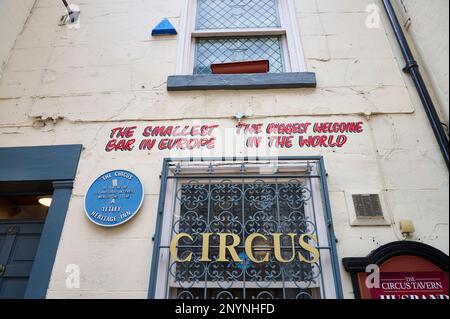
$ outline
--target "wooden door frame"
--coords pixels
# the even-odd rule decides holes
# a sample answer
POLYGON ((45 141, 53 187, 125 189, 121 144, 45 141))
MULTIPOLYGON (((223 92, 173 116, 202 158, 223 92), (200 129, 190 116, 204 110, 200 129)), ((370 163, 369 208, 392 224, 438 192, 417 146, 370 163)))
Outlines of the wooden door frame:
POLYGON ((0 193, 11 189, 20 190, 22 186, 27 189, 40 189, 53 190, 52 202, 47 215, 25 294, 25 299, 44 299, 46 296, 55 259, 71 195, 82 148, 82 145, 60 145, 56 146, 15 147, 5 148, 0 148, 0 193))

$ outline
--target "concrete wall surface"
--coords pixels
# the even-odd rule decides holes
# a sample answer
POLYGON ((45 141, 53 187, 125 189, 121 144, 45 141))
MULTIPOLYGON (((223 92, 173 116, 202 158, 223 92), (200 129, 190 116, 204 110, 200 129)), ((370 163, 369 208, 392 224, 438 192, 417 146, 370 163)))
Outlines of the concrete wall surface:
POLYGON ((22 30, 33 6, 36 0, 0 0, 0 77, 1 77, 3 69, 7 63, 10 52, 13 47, 17 37, 22 30))
MULTIPOLYGON (((18 37, 0 82, 0 147, 37 145, 80 144, 84 146, 48 292, 47 298, 147 298, 160 180, 163 158, 173 155, 170 151, 104 151, 114 127, 137 126, 139 131, 149 125, 191 125, 195 123, 214 123, 219 125, 217 145, 226 145, 225 132, 237 124, 233 117, 238 111, 246 115, 245 123, 296 122, 363 122, 362 134, 350 134, 344 147, 296 147, 278 150, 278 154, 295 156, 322 155, 325 159, 339 258, 364 256, 383 244, 404 239, 399 231, 399 220, 412 219, 417 229, 410 239, 428 244, 449 254, 448 210, 449 206, 448 172, 412 82, 401 70, 404 63, 380 0, 294 0, 295 9, 307 70, 317 74, 318 88, 266 90, 166 92, 167 76, 175 74, 180 34, 181 0, 77 0, 81 14, 78 26, 59 26, 58 21, 64 11, 60 1, 38 0, 23 30, 18 37), (91 182, 101 174, 111 169, 129 169, 141 177, 145 190, 145 200, 140 212, 132 221, 114 229, 104 229, 91 223, 85 215, 83 206, 84 196, 91 182), (346 193, 357 190, 382 192, 390 226, 351 226, 346 193), (176 36, 151 37, 151 29, 167 16, 180 33, 176 36), (66 288, 66 267, 71 264, 80 265, 81 285, 79 289, 66 288)), ((340 265, 345 298, 354 298, 350 277, 340 265)), ((440 39, 443 35, 434 29, 435 25, 424 21, 429 35, 440 39)), ((448 81, 439 86, 448 111, 448 81)), ((234 151, 223 150, 224 155, 245 154, 246 148, 240 146, 234 151)), ((435 74, 437 84, 448 71, 448 64, 435 74)), ((448 1, 435 1, 443 7, 448 7, 448 1)), ((0 18, 0 38, 5 29, 0 18)), ((430 63, 430 73, 440 65, 430 63)), ((0 6, 13 1, 0 0, 0 6)), ((179 156, 188 156, 189 152, 179 152, 179 156)), ((14 1, 29 4, 33 1, 14 1)), ((446 50, 443 45, 439 55, 446 50)))
POLYGON ((437 109, 441 116, 441 120, 448 126, 449 120, 449 33, 449 1, 443 0, 429 1, 425 2, 420 0, 399 0, 397 3, 397 9, 400 17, 405 26, 405 32, 409 38, 416 53, 416 58, 427 80, 429 89, 434 96, 434 100, 437 109))

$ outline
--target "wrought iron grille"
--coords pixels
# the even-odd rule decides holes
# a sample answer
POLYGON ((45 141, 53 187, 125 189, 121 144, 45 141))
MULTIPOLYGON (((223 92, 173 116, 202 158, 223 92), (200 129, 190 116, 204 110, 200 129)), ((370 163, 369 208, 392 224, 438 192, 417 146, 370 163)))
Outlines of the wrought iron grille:
POLYGON ((211 38, 203 39, 201 38, 196 40, 196 53, 194 74, 211 74, 211 64, 238 61, 263 60, 269 60, 270 64, 270 68, 269 72, 274 73, 283 73, 285 68, 283 58, 281 37, 238 37, 234 38, 211 38))
POLYGON ((278 0, 198 0, 196 30, 221 29, 261 28, 280 27, 278 8, 278 0))
POLYGON ((277 162, 275 170, 272 162, 212 162, 206 165, 201 162, 178 162, 167 166, 167 171, 164 175, 165 196, 159 204, 164 206, 160 222, 162 233, 156 242, 158 251, 154 255, 159 257, 154 266, 155 285, 154 290, 157 298, 200 299, 301 299, 334 298, 339 295, 335 284, 336 276, 331 238, 323 201, 319 163, 314 161, 277 162), (310 252, 286 235, 282 236, 278 247, 282 258, 291 262, 280 262, 275 253, 274 233, 291 234, 310 234, 317 237, 317 242, 309 242, 320 250, 321 258, 316 262, 308 264, 296 257, 299 253, 310 261, 310 252), (241 242, 236 247, 236 252, 242 261, 234 261, 230 254, 228 261, 218 261, 220 241, 218 237, 220 233, 236 234, 241 242), (255 232, 268 237, 267 241, 254 241, 254 254, 258 256, 268 256, 268 261, 254 264, 246 254, 244 243, 247 237, 255 232), (177 242, 176 251, 180 259, 191 257, 188 262, 175 261, 169 250, 173 237, 180 233, 189 234, 191 238, 184 237, 177 242), (203 237, 206 232, 212 234, 208 243, 210 261, 202 261, 203 237), (272 172, 267 173, 267 166, 272 172))

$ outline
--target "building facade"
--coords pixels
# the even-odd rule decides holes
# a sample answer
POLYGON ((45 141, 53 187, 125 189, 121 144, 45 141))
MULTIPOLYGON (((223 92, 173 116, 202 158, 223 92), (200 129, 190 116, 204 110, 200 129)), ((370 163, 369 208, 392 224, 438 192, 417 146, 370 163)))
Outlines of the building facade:
MULTIPOLYGON (((0 146, 0 297, 11 298, 192 298, 248 299, 421 298, 448 298, 449 209, 448 170, 411 77, 401 70, 406 64, 381 0, 123 0, 115 1, 83 0, 70 7, 80 13, 72 23, 60 20, 67 11, 59 0, 16 1, 0 0, 0 146), (395 286, 394 273, 426 286, 418 294, 403 287, 400 292, 366 286, 367 270, 395 286), (262 71, 229 71, 235 61, 254 61, 252 67, 269 68, 262 71), (216 66, 232 74, 211 74, 216 66)), ((448 2, 444 0, 422 1, 391 1, 421 67, 442 122, 448 126, 448 2)))

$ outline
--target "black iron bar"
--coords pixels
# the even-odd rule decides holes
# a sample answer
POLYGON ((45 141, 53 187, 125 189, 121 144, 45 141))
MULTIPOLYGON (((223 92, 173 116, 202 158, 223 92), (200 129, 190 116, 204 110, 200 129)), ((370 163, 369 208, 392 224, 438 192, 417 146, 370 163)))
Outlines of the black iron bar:
MULTIPOLYGON (((313 178, 319 178, 322 176, 318 175, 285 175, 287 176, 281 175, 245 175, 245 179, 254 179, 275 178, 279 178, 284 179, 282 178, 290 179, 313 178)), ((177 176, 169 176, 166 178, 171 179, 206 179, 210 178, 208 176, 200 175, 181 175, 177 176)), ((235 175, 214 175, 213 180, 220 179, 237 179, 243 176, 235 175)))
POLYGON ((71 10, 69 5, 66 0, 62 0, 63 3, 67 10, 70 16, 72 14, 72 10, 71 10))

